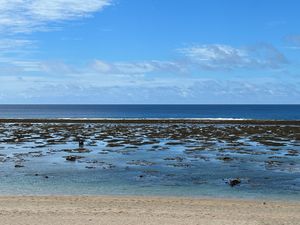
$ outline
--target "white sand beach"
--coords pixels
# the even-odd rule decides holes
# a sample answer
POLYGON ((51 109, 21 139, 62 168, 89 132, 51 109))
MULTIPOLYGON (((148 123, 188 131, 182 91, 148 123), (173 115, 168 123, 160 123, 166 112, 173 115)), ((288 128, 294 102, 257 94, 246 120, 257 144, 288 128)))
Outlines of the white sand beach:
POLYGON ((161 197, 101 197, 83 197, 79 196, 61 197, 16 197, 0 197, 0 224, 21 225, 48 225, 61 224, 68 225, 97 224, 113 225, 120 224, 124 225, 139 224, 160 224, 169 225, 183 224, 230 225, 254 225, 261 224, 280 225, 300 225, 300 202, 267 201, 253 200, 204 199, 175 198, 161 197))

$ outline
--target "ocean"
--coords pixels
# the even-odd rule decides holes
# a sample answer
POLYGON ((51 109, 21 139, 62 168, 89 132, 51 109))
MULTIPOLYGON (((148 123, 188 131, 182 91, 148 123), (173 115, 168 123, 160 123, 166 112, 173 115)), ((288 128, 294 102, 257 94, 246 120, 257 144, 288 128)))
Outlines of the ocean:
POLYGON ((300 105, 0 105, 0 118, 222 118, 245 119, 284 120, 300 120, 300 105))

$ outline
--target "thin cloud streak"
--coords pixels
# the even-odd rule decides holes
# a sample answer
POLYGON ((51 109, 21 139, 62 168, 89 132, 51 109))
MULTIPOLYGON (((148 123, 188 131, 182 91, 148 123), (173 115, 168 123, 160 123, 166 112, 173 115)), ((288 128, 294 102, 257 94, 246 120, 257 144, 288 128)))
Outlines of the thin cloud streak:
POLYGON ((180 49, 179 48, 178 52, 186 56, 189 61, 205 70, 223 70, 246 69, 274 69, 279 68, 284 65, 288 63, 288 61, 282 53, 270 44, 260 44, 246 47, 242 48, 237 48, 227 45, 214 44, 210 45, 198 45, 180 49))

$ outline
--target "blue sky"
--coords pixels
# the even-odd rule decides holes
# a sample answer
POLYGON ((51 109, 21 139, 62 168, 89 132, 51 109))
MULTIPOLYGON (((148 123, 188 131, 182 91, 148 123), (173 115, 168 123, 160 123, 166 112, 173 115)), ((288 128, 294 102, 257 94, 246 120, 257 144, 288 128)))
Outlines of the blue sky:
POLYGON ((186 103, 193 104, 222 103, 300 103, 300 23, 299 14, 300 2, 296 0, 121 0, 50 0, 46 1, 34 0, 0 0, 0 103, 112 103, 159 103, 163 104, 186 103))

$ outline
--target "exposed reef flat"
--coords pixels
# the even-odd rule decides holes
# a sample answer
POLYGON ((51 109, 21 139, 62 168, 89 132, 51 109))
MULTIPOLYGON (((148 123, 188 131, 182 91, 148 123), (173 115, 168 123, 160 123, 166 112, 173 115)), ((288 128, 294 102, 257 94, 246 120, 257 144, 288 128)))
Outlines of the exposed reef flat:
POLYGON ((297 121, 275 121, 211 120, 175 120, 171 119, 165 120, 113 120, 71 120, 67 119, 59 120, 3 120, 0 124, 0 193, 5 194, 62 194, 140 194, 184 196, 188 194, 195 196, 207 195, 211 196, 242 197, 276 197, 299 199, 300 187, 300 126, 297 121))

